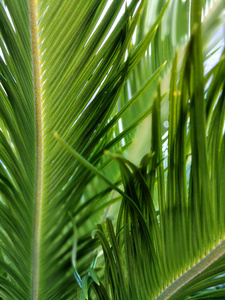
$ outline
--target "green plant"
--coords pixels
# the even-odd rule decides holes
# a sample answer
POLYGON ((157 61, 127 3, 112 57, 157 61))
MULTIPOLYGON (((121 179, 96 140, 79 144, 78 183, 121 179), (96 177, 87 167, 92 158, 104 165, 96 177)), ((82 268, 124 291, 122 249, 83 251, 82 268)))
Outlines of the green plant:
MULTIPOLYGON (((153 299, 158 296, 162 299, 182 299, 190 295, 194 299, 216 298, 223 290, 214 290, 202 296, 195 293, 224 282, 223 271, 224 236, 223 212, 224 186, 224 54, 216 66, 203 77, 203 60, 212 46, 201 39, 201 22, 199 12, 205 4, 197 1, 192 5, 191 24, 193 32, 184 55, 176 56, 171 73, 169 66, 164 72, 165 78, 159 86, 155 97, 148 97, 148 105, 136 100, 146 99, 146 93, 153 94, 156 87, 155 79, 165 66, 165 58, 170 66, 174 53, 174 44, 160 40, 165 24, 159 25, 170 13, 175 2, 162 6, 159 0, 153 20, 148 24, 148 7, 146 1, 133 1, 124 7, 124 12, 110 35, 106 38, 124 1, 114 0, 100 23, 96 27, 107 1, 15 0, 0 0, 0 46, 2 54, 0 58, 0 151, 0 298, 5 299, 68 299, 94 297, 101 299, 153 299), (149 115, 153 116, 151 153, 144 156, 139 167, 119 155, 120 151, 131 157, 134 150, 128 148, 134 136, 134 128, 149 115), (170 103, 168 160, 162 151, 162 135, 161 124, 166 115, 164 107, 170 103), (108 218, 104 229, 105 216, 111 215, 109 204, 115 204, 113 214, 118 215, 116 228, 108 218), (106 262, 97 256, 96 250, 102 242, 106 262), (96 223, 102 223, 95 233, 101 240, 89 238, 96 223), (195 276, 189 275, 200 265, 201 274, 195 276), (130 43, 136 27, 138 37, 135 43, 130 43), (145 54, 151 44, 154 55, 145 54), (210 260, 206 268, 205 262, 209 256, 215 260, 210 260), (167 78, 170 78, 170 89, 168 95, 167 78), (98 269, 99 260, 106 266, 98 269), (162 117, 159 109, 162 100, 162 117), (194 267, 199 258, 203 260, 194 267), (180 72, 177 65, 182 62, 180 72), (174 281, 180 274, 186 274, 174 281), (80 293, 76 280, 82 289, 80 293), (211 84, 206 85, 211 76, 211 84), (156 98, 152 107, 151 100, 156 98), (171 283, 171 287, 162 292, 171 283), (163 51, 156 55, 158 49, 163 51), (219 256, 213 256, 219 251, 219 256)), ((217 1, 217 5, 203 25, 203 34, 212 19, 219 20, 219 15, 212 15, 223 7, 223 1, 217 1)), ((189 28, 173 33, 176 45, 189 28)), ((146 136, 139 136, 139 143, 143 144, 146 136)))
MULTIPOLYGON (((125 194, 116 188, 123 197, 115 228, 111 219, 106 219, 105 228, 101 225, 92 234, 101 240, 105 262, 105 268, 103 286, 99 287, 93 282, 93 288, 99 299, 223 299, 225 294, 224 259, 225 255, 224 232, 224 154, 225 149, 224 122, 225 113, 224 90, 224 77, 225 57, 223 53, 219 62, 210 73, 211 81, 204 98, 204 81, 201 76, 200 53, 196 51, 197 43, 201 43, 195 32, 187 48, 182 68, 178 76, 177 69, 177 55, 173 64, 169 98, 170 104, 168 142, 168 156, 163 153, 161 126, 161 99, 160 84, 152 109, 152 143, 151 152, 144 156, 138 168, 128 160, 117 154, 106 153, 119 163, 125 194)), ((77 153, 58 137, 61 142, 68 151, 88 168, 98 176, 103 176, 100 172, 83 160, 77 153)), ((205 85, 208 81, 209 74, 206 75, 205 85)))

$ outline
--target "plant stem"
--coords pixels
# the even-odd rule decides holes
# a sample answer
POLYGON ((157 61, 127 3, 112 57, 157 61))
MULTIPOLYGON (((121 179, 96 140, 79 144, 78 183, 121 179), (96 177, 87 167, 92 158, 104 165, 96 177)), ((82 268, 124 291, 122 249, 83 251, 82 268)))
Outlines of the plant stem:
POLYGON ((29 0, 30 18, 31 41, 32 49, 33 74, 34 90, 35 111, 36 127, 36 185, 35 183, 36 189, 35 193, 34 214, 33 234, 32 251, 32 280, 31 295, 31 299, 35 300, 38 299, 39 273, 39 260, 40 238, 41 211, 42 203, 42 164, 43 160, 42 153, 42 139, 43 141, 42 133, 42 107, 41 84, 41 77, 39 55, 38 27, 37 26, 37 6, 35 0, 29 0))
POLYGON ((225 241, 222 241, 220 244, 194 266, 176 280, 161 293, 156 299, 157 300, 162 300, 169 299, 173 296, 172 300, 173 299, 180 299, 178 298, 173 298, 177 295, 175 294, 180 292, 180 290, 184 288, 186 284, 190 283, 190 281, 209 267, 215 262, 222 257, 225 253, 225 241))

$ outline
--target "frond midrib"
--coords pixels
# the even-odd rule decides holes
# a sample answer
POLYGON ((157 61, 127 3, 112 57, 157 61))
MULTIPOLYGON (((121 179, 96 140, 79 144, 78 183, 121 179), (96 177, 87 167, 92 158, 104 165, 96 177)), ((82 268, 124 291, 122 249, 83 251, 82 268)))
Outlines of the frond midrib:
POLYGON ((39 260, 40 238, 41 217, 42 201, 42 181, 43 159, 42 155, 43 151, 43 143, 42 128, 43 124, 42 115, 42 105, 41 84, 41 80, 39 48, 38 34, 37 19, 37 6, 35 0, 29 0, 30 22, 32 53, 33 75, 33 80, 35 108, 36 135, 36 170, 35 189, 34 212, 33 236, 32 243, 32 264, 31 299, 38 299, 39 289, 39 260))
POLYGON ((186 285, 197 276, 207 269, 209 267, 218 260, 225 254, 225 240, 223 240, 220 244, 216 246, 213 250, 198 262, 186 272, 183 274, 164 290, 156 299, 157 300, 170 299, 170 297, 174 296, 186 285))

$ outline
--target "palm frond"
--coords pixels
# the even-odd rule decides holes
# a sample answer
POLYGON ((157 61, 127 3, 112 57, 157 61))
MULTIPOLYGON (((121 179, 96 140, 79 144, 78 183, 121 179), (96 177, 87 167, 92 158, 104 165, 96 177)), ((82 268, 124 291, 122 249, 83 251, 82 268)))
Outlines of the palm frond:
MULTIPOLYGON (((131 90, 133 92, 140 87, 140 83, 153 72, 166 60, 167 64, 162 73, 162 82, 161 86, 162 90, 162 94, 166 93, 169 89, 171 74, 171 67, 177 48, 178 62, 178 69, 180 70, 188 42, 191 36, 191 20, 190 16, 191 8, 191 1, 171 1, 163 19, 159 26, 154 40, 150 47, 130 77, 128 82, 124 89, 131 90), (173 31, 176 27, 176 32, 173 31), (177 24, 176 26, 172 24, 177 24)), ((204 65, 204 71, 210 63, 206 63, 213 60, 207 60, 213 52, 220 48, 220 54, 222 49, 221 42, 224 36, 223 26, 224 27, 223 13, 224 9, 224 2, 219 0, 213 1, 202 1, 202 8, 201 12, 202 20, 202 34, 203 38, 202 42, 204 65)), ((138 164, 142 156, 148 151, 149 147, 148 133, 145 129, 151 122, 151 116, 137 129, 137 133, 134 138, 133 146, 130 147, 129 154, 129 159, 138 164)), ((145 109, 146 101, 150 107, 153 104, 154 94, 157 88, 157 81, 155 81, 142 96, 134 109, 129 111, 127 119, 124 120, 124 126, 132 116, 145 109)), ((159 1, 149 2, 148 7, 144 6, 146 11, 141 20, 145 25, 142 26, 142 34, 139 27, 140 39, 146 27, 153 23, 156 17, 155 13, 159 13, 163 2, 159 1)), ((169 100, 167 95, 163 101, 162 110, 162 126, 163 134, 167 133, 168 127, 169 100)))
MULTIPOLYGON (((198 12, 199 8, 193 11, 193 21, 197 26, 188 45, 180 73, 177 69, 177 54, 175 57, 171 73, 169 100, 170 104, 168 142, 167 156, 163 151, 161 125, 161 90, 159 84, 152 110, 152 146, 151 153, 143 157, 139 167, 119 155, 110 154, 119 163, 124 189, 124 193, 115 188, 123 197, 115 226, 108 218, 105 229, 101 224, 94 233, 101 242, 104 254, 105 268, 103 286, 108 299, 191 299, 203 299, 212 298, 218 299, 224 295, 224 289, 216 290, 216 286, 225 284, 224 269, 225 246, 224 235, 224 173, 224 124, 225 118, 224 83, 224 51, 216 67, 211 70, 212 79, 208 87, 203 75, 203 68, 201 32, 201 22, 198 12)), ((93 167, 70 148, 70 152, 99 177, 103 175, 93 167)), ((102 299, 102 288, 93 285, 93 289, 98 299, 102 299)), ((103 179, 113 187, 107 178, 103 179)), ((68 146, 61 140, 64 147, 68 146)))
MULTIPOLYGON (((123 0, 116 0, 105 10, 107 1, 94 0, 90 2, 76 1, 40 1, 28 0, 4 1, 0 0, 0 75, 1 81, 0 90, 1 104, 0 139, 1 143, 0 162, 1 207, 0 272, 0 296, 4 299, 71 299, 77 293, 71 262, 71 251, 73 244, 73 227, 70 215, 74 218, 77 225, 78 238, 77 255, 77 268, 81 274, 87 271, 92 258, 87 256, 96 248, 97 242, 91 240, 89 234, 91 228, 81 222, 86 214, 90 216, 96 203, 96 213, 107 206, 100 197, 93 197, 90 202, 81 203, 80 199, 86 186, 93 180, 93 176, 61 147, 52 133, 56 132, 87 159, 103 168, 113 160, 102 161, 101 157, 106 145, 110 148, 119 148, 121 139, 145 117, 150 111, 140 117, 118 138, 113 137, 118 127, 118 118, 114 117, 117 111, 116 104, 120 92, 129 75, 135 67, 155 35, 157 22, 151 29, 143 40, 130 54, 126 61, 125 56, 145 1, 133 1, 127 7, 123 0), (118 22, 111 28, 123 7, 125 7, 118 22)), ((103 200, 109 199, 110 189, 101 188, 100 192, 104 194, 103 200)), ((135 101, 143 91, 139 91, 131 102, 135 101)), ((159 74, 161 67, 154 76, 159 74)), ((151 78, 145 85, 150 84, 151 78)), ((120 115, 126 110, 125 106, 120 115)))
MULTIPOLYGON (((132 0, 129 5, 123 0, 114 0, 106 9, 107 1, 0 0, 0 299, 75 299, 73 297, 107 299, 182 299, 190 296, 194 299, 221 297, 224 291, 208 290, 224 283, 224 174, 224 156, 225 152, 224 133, 225 106, 224 95, 224 52, 219 62, 205 75, 203 63, 214 49, 210 39, 221 24, 223 1, 195 1, 188 10, 190 1, 155 1, 147 5, 146 1, 132 0), (148 140, 151 153, 144 156, 139 167, 120 155, 122 151, 132 158, 133 148, 129 148, 138 125, 149 115, 152 120, 152 130, 147 130, 143 138, 139 136, 140 147, 144 149, 141 139, 148 140), (167 106, 169 107, 168 158, 161 138, 163 134, 162 124, 168 117, 167 106), (162 74, 164 78, 158 86, 155 80, 165 66, 165 60, 169 61, 162 74), (90 234, 93 227, 99 222, 103 222, 93 234, 99 239, 91 239, 90 234), (117 224, 106 218, 112 210, 117 216, 117 224), (96 249, 102 244, 104 259, 100 256, 96 257, 96 249), (182 17, 181 10, 188 21, 185 26, 179 26, 182 17), (213 3, 212 9, 208 12, 208 3, 213 3), (176 55, 174 45, 181 47, 176 55), (201 23, 201 11, 206 16, 201 23), (98 267, 99 260, 103 266, 98 267)), ((139 161, 142 157, 137 152, 136 156, 139 161)), ((221 31, 216 39, 221 40, 221 31)))

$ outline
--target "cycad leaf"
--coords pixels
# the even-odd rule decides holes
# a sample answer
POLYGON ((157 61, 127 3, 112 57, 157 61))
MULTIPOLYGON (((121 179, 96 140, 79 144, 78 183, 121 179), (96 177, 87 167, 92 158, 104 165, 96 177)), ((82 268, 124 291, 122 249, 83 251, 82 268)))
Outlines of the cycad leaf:
MULTIPOLYGON (((105 287, 110 297, 121 299, 135 297, 135 299, 202 299, 213 298, 218 299, 224 295, 224 289, 217 291, 215 286, 225 283, 224 272, 225 243, 224 238, 224 185, 220 185, 224 180, 224 122, 225 118, 224 85, 224 52, 218 64, 211 72, 212 80, 208 89, 209 93, 205 93, 207 81, 203 78, 203 68, 201 42, 200 14, 196 14, 197 24, 185 54, 181 71, 177 72, 177 55, 172 67, 169 97, 170 104, 168 142, 168 156, 163 151, 161 128, 161 113, 160 109, 161 99, 160 84, 152 110, 152 153, 142 159, 140 168, 118 155, 110 154, 119 162, 124 188, 123 199, 117 221, 115 237, 111 221, 107 220, 107 232, 100 226, 96 232, 102 244, 105 256, 105 287), (142 223, 138 221, 142 215, 142 223), (208 288, 214 288, 210 293, 208 288), (122 288, 118 283, 119 277, 122 288)), ((102 175, 84 160, 83 163, 100 177, 102 175)), ((80 156, 74 152, 75 157, 80 156)))
MULTIPOLYGON (((76 211, 87 207, 79 207, 79 201, 84 189, 93 177, 69 155, 53 136, 55 130, 78 151, 88 158, 94 153, 111 140, 112 125, 104 129, 116 104, 118 95, 129 73, 129 67, 124 61, 124 56, 140 14, 136 9, 137 4, 142 7, 144 2, 132 1, 109 36, 107 36, 124 2, 120 0, 113 1, 98 25, 107 1, 94 0, 90 2, 78 1, 27 0, 5 1, 0 0, 0 7, 0 86, 0 181, 1 191, 0 206, 1 232, 0 245, 0 296, 6 299, 69 299, 75 295, 76 287, 70 260, 73 241, 73 227, 68 213, 80 221, 76 211)), ((87 238, 87 231, 81 230, 79 221, 77 257, 83 257, 95 247, 96 243, 87 238)), ((76 266, 82 274, 88 267, 89 259, 86 264, 76 266)), ((95 165, 100 161, 100 156, 95 159, 95 165)), ((130 68, 134 68, 135 62, 130 68)))

